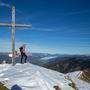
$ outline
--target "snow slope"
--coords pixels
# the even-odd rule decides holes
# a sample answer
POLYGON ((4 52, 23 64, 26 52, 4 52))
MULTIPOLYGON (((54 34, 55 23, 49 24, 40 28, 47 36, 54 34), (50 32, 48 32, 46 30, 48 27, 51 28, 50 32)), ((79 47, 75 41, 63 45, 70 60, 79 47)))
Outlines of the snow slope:
POLYGON ((22 88, 22 90, 56 90, 52 87, 56 85, 57 85, 63 90, 73 90, 68 84, 71 82, 67 80, 66 80, 64 76, 64 74, 51 70, 35 65, 28 63, 26 64, 17 64, 14 66, 6 64, 4 64, 0 65, 0 82, 4 83, 10 90, 12 86, 16 84, 22 88))
POLYGON ((81 80, 77 78, 81 75, 82 71, 78 71, 70 73, 66 74, 76 83, 78 89, 81 90, 90 90, 90 83, 88 83, 82 80, 81 80))

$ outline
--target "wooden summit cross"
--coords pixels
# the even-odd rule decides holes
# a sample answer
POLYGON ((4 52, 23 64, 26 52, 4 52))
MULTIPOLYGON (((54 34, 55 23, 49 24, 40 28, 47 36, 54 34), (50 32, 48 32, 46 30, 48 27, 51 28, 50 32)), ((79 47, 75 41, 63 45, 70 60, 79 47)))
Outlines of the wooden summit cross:
POLYGON ((0 23, 0 26, 12 27, 12 65, 15 65, 15 31, 16 27, 22 27, 31 28, 33 26, 31 24, 27 25, 28 24, 16 24, 15 21, 15 8, 16 7, 12 6, 12 22, 10 23, 0 23))

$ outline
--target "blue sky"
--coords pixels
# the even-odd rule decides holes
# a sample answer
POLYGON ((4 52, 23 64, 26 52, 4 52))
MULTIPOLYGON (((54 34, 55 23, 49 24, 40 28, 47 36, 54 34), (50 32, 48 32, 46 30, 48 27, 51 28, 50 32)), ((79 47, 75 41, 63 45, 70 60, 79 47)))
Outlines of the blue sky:
MULTIPOLYGON (((15 5, 16 9, 16 23, 23 23, 32 24, 32 28, 31 29, 21 28, 17 28, 16 31, 16 50, 18 50, 18 47, 24 43, 28 44, 27 45, 27 46, 31 52, 55 53, 66 54, 90 54, 90 4, 90 0, 1 0, 0 7, 0 22, 11 22, 11 8, 10 10, 11 5, 15 5)), ((1 27, 0 28, 0 51, 10 51, 11 49, 11 42, 10 44, 11 38, 11 28, 1 27)))

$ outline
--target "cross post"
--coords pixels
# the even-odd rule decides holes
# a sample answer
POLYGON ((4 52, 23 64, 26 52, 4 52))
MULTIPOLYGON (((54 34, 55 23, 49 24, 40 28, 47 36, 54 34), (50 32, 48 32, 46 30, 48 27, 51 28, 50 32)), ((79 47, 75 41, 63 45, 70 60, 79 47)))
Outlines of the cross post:
POLYGON ((15 65, 15 7, 13 5, 12 10, 12 64, 15 65))

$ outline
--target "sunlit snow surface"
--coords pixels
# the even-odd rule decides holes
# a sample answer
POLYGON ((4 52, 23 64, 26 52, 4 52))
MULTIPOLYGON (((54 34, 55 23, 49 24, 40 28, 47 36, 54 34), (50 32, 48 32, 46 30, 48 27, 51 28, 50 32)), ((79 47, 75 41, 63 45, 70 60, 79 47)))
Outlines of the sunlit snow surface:
POLYGON ((47 69, 44 68, 39 66, 27 63, 28 64, 17 64, 14 66, 8 64, 4 64, 0 65, 0 82, 4 83, 7 87, 11 89, 12 86, 16 84, 22 88, 22 90, 54 90, 53 86, 57 85, 61 87, 62 89, 63 90, 73 90, 69 85, 68 87, 68 83, 70 83, 70 81, 65 80, 64 75, 65 74, 58 73, 58 72, 47 69))
MULTIPOLYGON (((1 64, 0 67, 0 82, 4 83, 7 87, 11 89, 11 87, 15 85, 16 84, 22 88, 22 90, 54 90, 53 86, 57 85, 63 90, 74 90, 69 86, 67 85, 71 82, 67 80, 66 80, 64 76, 65 76, 67 75, 51 70, 35 65, 28 63, 26 64, 17 64, 14 66, 13 66, 9 64, 1 64)), ((68 73, 68 74, 72 80, 74 80, 77 85, 78 89, 81 90, 90 90, 90 84, 87 83, 78 79, 77 76, 77 74, 80 72, 74 72, 72 73, 68 73)))

